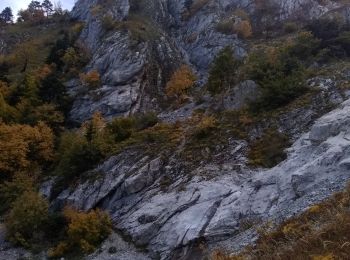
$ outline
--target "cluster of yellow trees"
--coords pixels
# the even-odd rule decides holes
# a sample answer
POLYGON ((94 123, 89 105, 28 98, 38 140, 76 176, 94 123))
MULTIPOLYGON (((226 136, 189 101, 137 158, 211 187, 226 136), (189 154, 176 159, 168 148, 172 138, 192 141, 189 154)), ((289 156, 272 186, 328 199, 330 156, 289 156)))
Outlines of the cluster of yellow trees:
MULTIPOLYGON (((54 29, 46 34, 26 41, 13 46, 11 54, 0 57, 0 214, 4 216, 7 238, 11 243, 31 249, 50 247, 49 253, 52 258, 68 254, 90 253, 109 235, 112 229, 112 225, 108 214, 99 210, 84 212, 68 207, 61 211, 52 212, 49 208, 49 198, 44 198, 39 192, 39 186, 48 176, 60 173, 59 167, 66 162, 68 167, 75 166, 64 170, 75 173, 75 167, 79 167, 90 160, 86 157, 86 150, 97 151, 93 147, 96 140, 99 122, 103 122, 102 118, 95 117, 91 123, 85 123, 78 132, 65 130, 65 118, 70 106, 70 100, 63 82, 72 76, 77 77, 89 56, 83 47, 75 43, 76 36, 81 29, 80 23, 62 32, 54 29), (69 136, 73 136, 73 145, 65 143, 69 136), (67 148, 71 153, 59 154, 67 148), (52 234, 56 229, 60 232, 52 234)), ((81 75, 82 80, 87 87, 97 87, 99 83, 99 75, 95 70, 81 75)), ((37 31, 36 25, 28 21, 23 20, 20 24, 8 25, 8 29, 19 30, 37 31)), ((93 158, 96 155, 92 152, 87 154, 93 158)), ((65 178, 57 175, 58 179, 65 178)))

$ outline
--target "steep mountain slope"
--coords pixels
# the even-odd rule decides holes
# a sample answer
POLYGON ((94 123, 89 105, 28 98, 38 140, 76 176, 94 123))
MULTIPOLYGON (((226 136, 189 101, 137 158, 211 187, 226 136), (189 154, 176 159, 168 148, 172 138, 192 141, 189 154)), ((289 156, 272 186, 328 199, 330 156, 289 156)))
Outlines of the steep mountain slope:
MULTIPOLYGON (((226 19, 237 20, 234 10, 243 9, 255 19, 257 24, 265 23, 255 15, 256 9, 254 1, 194 1, 192 9, 186 6, 186 1, 122 1, 93 1, 83 0, 77 2, 71 16, 86 23, 80 39, 93 51, 93 57, 86 70, 97 69, 102 76, 102 88, 76 97, 71 116, 73 120, 81 122, 89 118, 96 111, 100 111, 105 116, 109 117, 128 114, 139 111, 159 110, 162 103, 165 83, 168 79, 172 69, 180 64, 187 63, 193 66, 202 80, 205 80, 210 65, 219 50, 227 46, 232 46, 237 57, 245 56, 247 46, 234 34, 228 34, 220 33, 217 29, 217 24, 226 19), (123 29, 107 31, 102 24, 110 19, 123 29), (96 11, 95 6, 99 6, 100 11, 96 11)), ((300 20, 316 17, 338 7, 337 2, 325 1, 321 5, 316 1, 299 1, 285 0, 276 2, 277 13, 273 23, 278 23, 283 19, 289 18, 300 20)), ((79 88, 78 82, 71 82, 70 87, 79 88)))
POLYGON ((273 219, 282 220, 304 210, 311 205, 324 199, 343 188, 349 178, 349 151, 350 143, 348 137, 350 104, 347 100, 339 108, 319 119, 312 127, 310 132, 303 135, 289 150, 288 159, 271 170, 249 171, 238 172, 230 169, 230 165, 221 166, 210 164, 195 170, 193 180, 178 176, 176 181, 165 190, 162 190, 161 177, 174 171, 173 166, 165 163, 161 157, 151 160, 147 157, 137 157, 135 153, 125 152, 109 160, 94 171, 103 173, 103 177, 93 183, 87 181, 71 191, 66 191, 59 196, 56 202, 66 201, 81 209, 88 210, 98 206, 108 210, 114 219, 116 227, 132 238, 137 245, 147 247, 154 256, 159 254, 162 259, 170 257, 176 249, 185 254, 186 248, 201 239, 215 245, 218 240, 233 240, 232 245, 236 248, 250 242, 250 232, 241 234, 243 223, 273 219), (208 179, 208 172, 214 172, 214 177, 208 179))
MULTIPOLYGON (((211 250, 220 247, 233 251, 253 242, 256 237, 254 228, 246 228, 269 220, 280 221, 303 211, 308 207, 328 197, 334 192, 344 188, 349 177, 349 121, 350 103, 346 101, 349 93, 340 91, 336 86, 342 85, 338 79, 315 77, 308 82, 316 91, 312 98, 311 105, 281 113, 276 119, 278 129, 292 137, 294 144, 288 150, 288 158, 273 169, 253 169, 247 165, 246 152, 249 146, 243 139, 229 138, 227 146, 216 145, 214 154, 188 167, 180 155, 186 141, 178 143, 175 150, 158 147, 150 154, 144 150, 131 147, 110 158, 89 173, 99 175, 97 179, 82 180, 76 187, 64 190, 53 200, 52 207, 58 208, 67 203, 86 211, 99 207, 110 212, 116 228, 130 239, 137 246, 146 248, 150 258, 171 259, 201 257, 206 253, 194 248, 202 242, 211 250), (338 104, 339 108, 313 122, 322 114, 338 104)), ((256 1, 203 1, 195 11, 186 8, 186 1, 125 1, 99 1, 79 0, 72 13, 73 17, 86 23, 80 39, 90 48, 93 56, 85 71, 98 70, 102 78, 102 88, 81 94, 77 89, 81 88, 78 81, 71 81, 68 85, 76 95, 71 115, 74 121, 81 122, 91 117, 94 112, 99 111, 107 118, 151 110, 164 111, 164 87, 172 70, 181 64, 188 63, 197 72, 200 84, 206 81, 210 64, 218 52, 227 45, 232 46, 238 59, 244 57, 249 50, 247 44, 235 34, 222 34, 217 29, 217 24, 228 17, 234 18, 233 10, 242 8, 258 22, 256 1), (106 19, 113 19, 113 29, 106 29, 106 19)), ((300 20, 318 17, 339 7, 338 2, 298 1, 277 1, 278 15, 275 21, 286 19, 300 20)), ((49 195, 51 187, 48 182, 43 191, 49 195)), ((254 136, 259 130, 255 129, 248 134, 254 136)), ((339 72, 347 79, 347 70, 339 72)), ((175 113, 169 110, 168 117, 175 113)), ((95 260, 101 256, 97 252, 95 260)))
MULTIPOLYGON (((268 223, 278 224, 302 213, 345 187, 350 178, 350 11, 348 1, 286 0, 78 0, 72 12, 4 26, 0 34, 0 75, 0 141, 7 159, 0 158, 0 171, 8 174, 0 182, 2 207, 5 223, 0 222, 0 259, 61 257, 95 259, 207 259, 218 249, 228 253, 240 251, 247 245, 253 245, 260 235, 258 231, 268 223), (12 232, 12 242, 31 250, 17 249, 3 235, 6 228, 27 222, 26 207, 44 217, 40 224, 18 225, 26 232, 24 240, 20 232, 12 232), (169 87, 174 86, 180 93, 170 94, 169 87), (28 45, 22 43, 27 37, 31 39, 28 45), (32 200, 37 208, 27 205, 32 200)), ((34 223, 38 219, 27 217, 34 223)))

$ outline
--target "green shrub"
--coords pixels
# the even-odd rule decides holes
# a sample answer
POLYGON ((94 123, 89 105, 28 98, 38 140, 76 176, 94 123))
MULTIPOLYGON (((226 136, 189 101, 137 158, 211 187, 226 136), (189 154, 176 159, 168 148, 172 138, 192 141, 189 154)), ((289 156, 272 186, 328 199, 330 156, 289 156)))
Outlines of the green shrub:
POLYGON ((136 122, 135 118, 131 117, 127 117, 129 118, 117 118, 115 119, 111 122, 107 126, 110 132, 113 137, 115 142, 120 142, 130 138, 130 137, 135 129, 136 122))
POLYGON ((37 193, 33 191, 26 191, 19 197, 15 201, 11 210, 6 218, 6 222, 7 238, 12 242, 18 245, 26 247, 30 247, 34 241, 40 239, 43 235, 43 231, 48 220, 48 202, 37 193))
POLYGON ((350 28, 346 28, 346 24, 344 19, 342 17, 338 16, 333 16, 335 17, 322 17, 318 19, 311 20, 307 26, 306 25, 306 29, 312 32, 312 33, 315 37, 324 41, 330 40, 336 38, 343 31, 350 28))
POLYGON ((307 30, 310 30, 313 35, 320 41, 319 46, 319 51, 327 49, 330 56, 335 57, 341 58, 350 55, 349 43, 349 39, 350 27, 343 17, 337 15, 331 16, 333 17, 328 16, 317 19, 312 20, 306 27, 307 30))
POLYGON ((236 77, 236 73, 240 63, 236 60, 235 60, 233 51, 231 47, 227 47, 220 51, 215 59, 209 72, 209 76, 207 86, 208 91, 213 95, 220 93, 226 89, 230 89, 235 83, 236 77))
POLYGON ((257 82, 261 90, 261 95, 256 102, 253 103, 251 107, 256 111, 274 109, 285 105, 305 93, 307 89, 304 84, 305 78, 305 70, 304 66, 300 60, 289 52, 287 48, 274 48, 272 47, 266 50, 260 50, 251 54, 248 59, 245 69, 248 78, 257 82))
POLYGON ((101 21, 102 23, 102 27, 106 32, 110 31, 116 27, 116 23, 112 16, 110 15, 106 15, 105 17, 104 15, 101 21))
POLYGON ((32 191, 35 190, 34 179, 34 178, 29 176, 28 174, 22 172, 20 173, 16 173, 10 181, 6 181, 1 184, 0 185, 0 200, 1 204, 0 208, 0 212, 8 210, 16 199, 21 196, 24 192, 32 191))
POLYGON ((340 45, 344 50, 349 57, 350 53, 350 31, 347 31, 340 33, 338 37, 335 39, 335 43, 340 45))
POLYGON ((254 166, 260 166, 264 167, 269 168, 273 167, 282 161, 286 159, 287 156, 284 150, 290 145, 288 137, 274 129, 269 129, 263 134, 261 138, 258 139, 250 145, 250 149, 248 155, 249 163, 254 166))
POLYGON ((99 162, 104 158, 104 155, 100 148, 97 144, 92 142, 90 144, 85 137, 79 133, 73 132, 68 132, 63 134, 61 140, 58 151, 59 156, 57 165, 55 171, 56 175, 64 178, 65 180, 70 181, 75 178, 77 178, 83 173, 91 169, 99 162))
POLYGON ((107 127, 115 142, 121 142, 126 140, 131 137, 132 133, 146 129, 155 125, 158 123, 158 119, 155 113, 150 112, 150 113, 141 114, 123 118, 117 118, 110 122, 107 127))
POLYGON ((136 123, 138 131, 139 130, 143 130, 152 127, 158 123, 159 121, 159 120, 156 113, 152 112, 149 112, 147 113, 135 115, 136 119, 136 123))
POLYGON ((302 32, 298 34, 298 35, 291 43, 287 44, 287 45, 284 50, 284 55, 294 57, 305 63, 309 63, 313 62, 314 58, 317 54, 320 48, 320 40, 316 38, 309 32, 302 32))

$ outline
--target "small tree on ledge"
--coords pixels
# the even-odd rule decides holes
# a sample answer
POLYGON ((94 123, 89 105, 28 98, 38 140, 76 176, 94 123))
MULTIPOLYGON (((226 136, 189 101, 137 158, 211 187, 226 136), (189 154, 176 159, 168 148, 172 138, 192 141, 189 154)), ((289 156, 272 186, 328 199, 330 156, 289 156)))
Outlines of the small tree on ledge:
POLYGON ((173 97, 177 99, 177 101, 181 103, 188 92, 195 84, 197 78, 191 69, 188 65, 182 65, 179 69, 175 71, 170 80, 167 84, 166 87, 166 95, 169 97, 173 97))

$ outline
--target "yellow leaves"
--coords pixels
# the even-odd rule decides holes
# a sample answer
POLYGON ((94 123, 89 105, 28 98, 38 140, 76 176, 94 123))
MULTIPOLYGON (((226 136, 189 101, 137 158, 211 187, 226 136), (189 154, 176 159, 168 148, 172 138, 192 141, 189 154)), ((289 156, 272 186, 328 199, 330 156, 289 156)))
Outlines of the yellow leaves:
POLYGON ((320 213, 320 212, 322 208, 321 209, 320 205, 313 205, 315 206, 311 206, 308 210, 308 213, 315 214, 320 213))
POLYGON ((189 66, 185 65, 182 65, 172 76, 166 87, 166 93, 168 97, 177 97, 180 102, 183 100, 184 96, 187 92, 187 91, 193 87, 195 83, 197 78, 196 77, 189 66))
POLYGON ((10 56, 9 55, 9 60, 16 68, 22 72, 23 72, 27 71, 27 69, 34 69, 38 67, 39 67, 42 62, 42 57, 38 54, 41 50, 41 46, 43 43, 38 40, 34 39, 32 39, 32 40, 21 43, 15 46, 14 50, 10 56))
POLYGON ((48 255, 50 258, 54 258, 59 257, 63 255, 69 250, 69 246, 67 242, 60 242, 57 246, 48 250, 48 255))
POLYGON ((7 125, 3 123, 0 123, 0 172, 8 174, 13 174, 14 172, 36 168, 39 163, 43 163, 51 161, 53 158, 53 149, 54 145, 53 140, 53 134, 50 128, 43 123, 39 123, 35 128, 28 125, 13 124, 15 125, 7 125))
POLYGON ((98 139, 103 138, 104 133, 103 129, 104 130, 106 126, 106 122, 103 117, 101 113, 97 112, 96 111, 90 121, 86 122, 82 125, 81 130, 83 134, 87 139, 89 142, 95 140, 93 141, 98 141, 98 139))
POLYGON ((336 259, 332 253, 327 254, 321 255, 312 256, 311 259, 314 260, 332 260, 336 259))
POLYGON ((300 231, 299 224, 297 223, 292 222, 290 223, 289 223, 284 226, 283 225, 282 231, 285 236, 287 236, 292 235, 296 233, 300 233, 300 231))
POLYGON ((199 139, 207 137, 211 132, 217 128, 217 125, 218 121, 212 116, 204 116, 195 128, 193 133, 195 137, 199 139))
POLYGON ((67 49, 62 59, 66 66, 71 67, 75 67, 79 62, 79 56, 75 49, 72 47, 71 47, 67 49))
POLYGON ((80 79, 82 84, 92 89, 94 89, 100 86, 101 81, 100 80, 100 75, 98 71, 94 70, 91 71, 85 74, 83 73, 80 74, 80 79))

